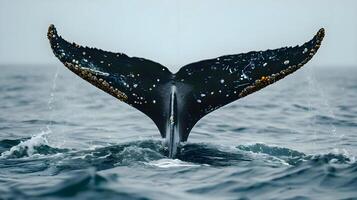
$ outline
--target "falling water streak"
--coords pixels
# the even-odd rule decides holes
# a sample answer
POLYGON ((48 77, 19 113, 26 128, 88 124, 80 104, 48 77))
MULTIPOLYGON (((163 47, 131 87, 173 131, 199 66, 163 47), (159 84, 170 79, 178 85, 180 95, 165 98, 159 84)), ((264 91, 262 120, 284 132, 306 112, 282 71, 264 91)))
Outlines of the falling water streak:
POLYGON ((47 104, 48 105, 48 109, 50 113, 49 116, 49 122, 46 126, 47 131, 50 132, 51 132, 52 121, 53 119, 54 112, 53 108, 53 104, 55 97, 55 93, 57 86, 57 82, 60 66, 59 68, 59 64, 56 69, 56 71, 52 82, 52 86, 50 94, 50 97, 47 104))
POLYGON ((315 82, 315 76, 314 78, 315 73, 313 69, 309 68, 308 73, 307 79, 308 83, 308 97, 307 99, 308 103, 308 107, 309 115, 312 116, 312 120, 311 121, 310 120, 308 125, 310 126, 313 132, 313 146, 316 146, 317 133, 316 120, 316 111, 313 111, 313 107, 312 94, 314 93, 313 88, 315 82))
MULTIPOLYGON (((316 81, 311 75, 311 79, 308 81, 311 81, 311 85, 315 87, 315 93, 316 93, 320 96, 319 100, 320 98, 322 101, 323 106, 327 109, 324 110, 327 111, 328 116, 329 116, 333 119, 331 120, 336 120, 337 118, 333 111, 331 106, 328 101, 323 88, 319 85, 318 81, 316 81)), ((342 138, 345 136, 343 134, 339 135, 337 132, 337 129, 335 125, 330 122, 328 122, 332 135, 339 141, 335 141, 333 150, 337 149, 338 151, 338 147, 340 147, 342 142, 342 138)), ((345 149, 345 153, 347 153, 345 149)), ((321 111, 323 110, 318 110, 321 111)), ((316 132, 315 133, 316 135, 316 132)))

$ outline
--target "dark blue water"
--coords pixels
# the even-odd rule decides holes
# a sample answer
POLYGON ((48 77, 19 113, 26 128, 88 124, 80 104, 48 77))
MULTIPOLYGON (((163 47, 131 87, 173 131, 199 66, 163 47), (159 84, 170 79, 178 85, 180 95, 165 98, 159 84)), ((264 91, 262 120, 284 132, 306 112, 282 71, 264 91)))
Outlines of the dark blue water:
POLYGON ((357 151, 357 70, 338 67, 333 69, 315 68, 310 65, 281 81, 265 89, 226 106, 203 118, 194 128, 187 143, 181 145, 177 159, 167 159, 167 151, 154 124, 143 114, 90 85, 58 64, 53 66, 1 66, 0 78, 0 199, 200 199, 352 199, 357 197, 357 165, 355 158, 357 151))

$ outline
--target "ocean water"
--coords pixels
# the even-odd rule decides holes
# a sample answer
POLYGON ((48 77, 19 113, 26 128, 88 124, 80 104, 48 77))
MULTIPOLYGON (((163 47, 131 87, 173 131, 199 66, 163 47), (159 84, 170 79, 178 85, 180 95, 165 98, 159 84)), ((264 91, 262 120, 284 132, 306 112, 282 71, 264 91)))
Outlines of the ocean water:
POLYGON ((226 106, 204 117, 192 130, 188 142, 181 145, 176 159, 168 159, 166 149, 157 129, 148 117, 96 88, 70 72, 59 63, 55 65, 41 66, 0 66, 0 199, 186 199, 357 199, 357 68, 317 68, 308 64, 304 68, 273 85, 226 106))

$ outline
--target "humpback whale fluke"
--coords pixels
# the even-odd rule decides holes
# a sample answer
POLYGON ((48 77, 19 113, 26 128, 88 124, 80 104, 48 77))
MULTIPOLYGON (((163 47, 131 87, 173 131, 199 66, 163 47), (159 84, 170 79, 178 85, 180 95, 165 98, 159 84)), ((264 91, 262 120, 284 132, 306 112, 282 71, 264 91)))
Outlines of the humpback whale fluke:
POLYGON ((319 48, 325 34, 324 29, 320 29, 312 39, 301 46, 289 47, 263 51, 253 51, 246 53, 222 56, 189 64, 183 67, 175 74, 171 73, 167 68, 160 64, 143 58, 130 57, 122 53, 115 53, 101 50, 94 48, 84 47, 77 44, 68 42, 58 35, 54 25, 50 25, 47 35, 55 55, 66 67, 79 76, 104 91, 139 110, 152 119, 158 128, 162 137, 167 139, 170 157, 175 157, 177 145, 181 141, 186 141, 193 126, 203 117, 209 113, 225 105, 265 87, 283 78, 300 68, 312 58, 319 48))

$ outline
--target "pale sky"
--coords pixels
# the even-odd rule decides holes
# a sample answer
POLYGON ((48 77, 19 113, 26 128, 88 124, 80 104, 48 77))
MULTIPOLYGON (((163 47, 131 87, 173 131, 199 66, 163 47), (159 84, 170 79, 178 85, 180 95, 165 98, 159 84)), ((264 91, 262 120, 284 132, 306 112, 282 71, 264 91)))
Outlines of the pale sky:
POLYGON ((357 1, 351 0, 257 0, 127 0, 75 0, 50 1, 46 0, 0 0, 0 65, 11 64, 50 64, 59 62, 53 55, 47 40, 46 35, 48 25, 52 23, 56 25, 58 31, 65 39, 84 45, 117 52, 122 52, 132 56, 142 57, 156 61, 175 71, 180 67, 191 62, 223 55, 240 53, 255 50, 263 50, 302 44, 312 38, 319 28, 324 27, 326 31, 326 37, 319 52, 310 63, 320 67, 334 67, 357 66, 357 1))

